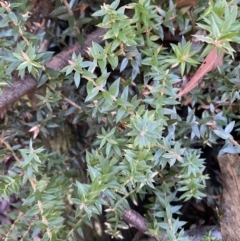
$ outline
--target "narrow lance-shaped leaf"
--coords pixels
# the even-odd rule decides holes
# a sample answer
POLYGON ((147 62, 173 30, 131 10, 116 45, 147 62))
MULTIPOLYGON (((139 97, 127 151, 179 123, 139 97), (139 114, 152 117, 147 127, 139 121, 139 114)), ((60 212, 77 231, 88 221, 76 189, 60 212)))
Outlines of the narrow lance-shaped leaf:
POLYGON ((184 96, 185 95, 195 88, 206 74, 214 70, 218 67, 220 67, 223 63, 223 55, 225 55, 221 52, 219 55, 217 48, 214 48, 207 56, 200 67, 199 68, 188 84, 187 84, 185 88, 178 93, 178 97, 184 96))

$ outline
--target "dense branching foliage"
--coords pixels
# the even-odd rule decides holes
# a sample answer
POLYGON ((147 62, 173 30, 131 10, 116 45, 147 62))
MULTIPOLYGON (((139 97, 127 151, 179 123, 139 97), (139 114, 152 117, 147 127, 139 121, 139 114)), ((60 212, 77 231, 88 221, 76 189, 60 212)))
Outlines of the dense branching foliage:
POLYGON ((100 237, 103 231, 115 238, 122 238, 121 230, 129 228, 128 220, 135 219, 130 209, 143 200, 147 200, 145 207, 144 232, 157 239, 187 241, 182 228, 185 222, 180 221, 180 200, 184 202, 192 198, 200 199, 205 196, 205 187, 208 176, 204 174, 205 163, 201 155, 201 147, 214 145, 221 141, 221 149, 219 153, 240 153, 240 148, 230 133, 238 128, 239 92, 239 81, 240 69, 237 61, 239 48, 240 32, 238 1, 199 1, 194 8, 186 6, 179 10, 173 2, 142 0, 126 4, 117 0, 107 4, 88 4, 92 17, 84 15, 85 6, 80 5, 82 1, 64 1, 56 0, 53 5, 41 5, 36 1, 0 1, 1 86, 12 85, 12 80, 21 77, 23 83, 27 75, 31 74, 37 81, 40 91, 36 91, 37 102, 35 97, 20 99, 5 111, 1 113, 1 162, 0 193, 1 201, 12 203, 12 208, 5 214, 9 221, 0 225, 0 233, 4 240, 31 240, 35 237, 39 237, 43 240, 80 240, 84 235, 86 225, 98 230, 99 216, 104 215, 105 221, 105 230, 96 231, 96 237, 100 237), (75 51, 71 56, 64 68, 54 70, 47 65, 54 52, 38 50, 44 40, 48 42, 50 47, 63 48, 66 43, 70 45, 75 41, 84 41, 84 34, 90 34, 95 24, 105 30, 102 43, 92 42, 84 56, 75 51), (205 58, 213 49, 217 49, 217 58, 224 55, 223 63, 208 71, 197 87, 179 98, 178 92, 186 86, 205 58), (33 4, 40 5, 45 16, 29 13, 36 11, 33 4), (194 18, 198 32, 192 36, 192 17, 194 18), (39 21, 47 21, 46 25, 41 25, 39 21), (58 27, 65 24, 65 28, 58 27))

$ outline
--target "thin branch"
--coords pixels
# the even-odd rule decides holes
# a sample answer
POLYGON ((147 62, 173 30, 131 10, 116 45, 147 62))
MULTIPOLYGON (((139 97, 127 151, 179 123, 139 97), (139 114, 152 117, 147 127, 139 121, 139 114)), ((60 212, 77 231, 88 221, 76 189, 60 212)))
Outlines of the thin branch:
POLYGON ((67 0, 63 0, 63 2, 65 6, 67 9, 69 15, 72 16, 73 16, 73 12, 72 12, 71 8, 70 8, 68 3, 67 0))
MULTIPOLYGON (((0 97, 0 115, 13 103, 17 101, 24 95, 29 93, 33 93, 37 87, 38 81, 31 75, 26 75, 23 80, 19 78, 12 78, 12 85, 3 89, 2 94, 0 97)), ((97 29, 87 36, 82 46, 78 42, 69 48, 65 50, 53 57, 51 61, 45 66, 58 71, 68 65, 68 62, 71 58, 73 53, 80 54, 83 56, 86 56, 86 49, 91 46, 93 41, 100 44, 103 40, 103 36, 107 30, 105 29, 97 29)))
MULTIPOLYGON (((43 205, 41 201, 39 199, 37 202, 39 210, 40 210, 40 212, 42 219, 43 224, 47 225, 46 226, 46 227, 47 234, 49 238, 50 240, 52 236, 51 229, 49 228, 49 224, 48 221, 44 215, 43 205)), ((35 193, 37 189, 35 184, 36 180, 32 179, 29 179, 29 181, 34 191, 35 193)))
POLYGON ((122 215, 122 219, 129 224, 130 224, 136 228, 140 231, 144 233, 145 232, 148 230, 147 224, 147 220, 142 216, 140 214, 133 210, 129 209, 130 210, 124 210, 124 214, 122 215))
POLYGON ((4 146, 10 151, 11 151, 12 154, 15 159, 18 163, 22 163, 20 159, 19 159, 13 150, 9 143, 2 138, 0 140, 0 144, 6 145, 4 146))
MULTIPOLYGON (((64 95, 60 93, 60 94, 64 100, 81 111, 82 111, 82 107, 78 105, 74 102, 68 98, 64 96, 64 95)), ((54 92, 56 92, 52 86, 48 84, 46 84, 49 89, 54 92)))
MULTIPOLYGON (((86 214, 83 214, 79 220, 76 224, 75 226, 78 227, 83 221, 85 217, 86 219, 86 214)), ((74 228, 73 228, 68 232, 67 237, 67 238, 71 236, 74 231, 74 228)))
POLYGON ((240 144, 236 141, 234 140, 232 136, 230 137, 229 135, 228 140, 235 146, 240 146, 240 144))
POLYGON ((7 234, 6 233, 6 238, 5 236, 4 241, 8 241, 8 237, 9 237, 11 233, 14 229, 16 225, 16 224, 20 219, 23 215, 22 211, 21 213, 20 211, 19 213, 13 224, 11 226, 7 234))
MULTIPOLYGON (((196 228, 194 229, 185 231, 184 236, 186 237, 193 238, 193 241, 199 241, 205 235, 206 235, 211 231, 213 237, 217 238, 221 238, 222 237, 221 233, 220 228, 219 226, 206 226, 204 227, 196 228)), ((140 231, 144 233, 144 232, 148 231, 147 222, 147 220, 142 216, 140 214, 133 210, 129 209, 130 210, 125 210, 123 216, 122 214, 122 219, 129 224, 130 224, 136 228, 140 231)), ((158 240, 163 240, 167 237, 163 236, 165 237, 159 237, 158 240)))
POLYGON ((33 225, 32 221, 29 225, 28 229, 24 232, 22 238, 21 237, 20 241, 24 241, 26 236, 28 235, 26 234, 29 234, 33 225))

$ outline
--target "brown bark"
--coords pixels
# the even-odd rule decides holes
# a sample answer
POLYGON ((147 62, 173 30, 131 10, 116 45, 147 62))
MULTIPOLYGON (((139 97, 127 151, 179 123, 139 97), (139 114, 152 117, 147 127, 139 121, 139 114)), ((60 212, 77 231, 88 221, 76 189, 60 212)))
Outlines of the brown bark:
MULTIPOLYGON (((213 238, 221 239, 222 237, 221 233, 220 228, 219 226, 204 226, 206 227, 201 227, 190 230, 185 231, 184 236, 187 237, 192 238, 193 241, 201 241, 203 236, 209 234, 207 233, 211 232, 213 238)), ((141 233, 145 233, 148 229, 147 224, 147 220, 142 216, 140 214, 133 210, 129 209, 130 210, 125 210, 123 216, 122 214, 122 219, 128 224, 133 226, 138 229, 141 233)), ((166 240, 167 236, 162 236, 158 238, 158 241, 162 241, 166 240)), ((156 239, 150 237, 146 240, 149 241, 156 241, 156 239)), ((222 239, 225 240, 229 240, 227 239, 222 239)))
POLYGON ((35 78, 34 78, 30 75, 26 75, 24 79, 25 80, 17 79, 13 79, 12 84, 10 87, 5 87, 0 97, 0 115, 2 114, 4 110, 8 108, 13 102, 15 102, 20 99, 20 97, 26 94, 31 91, 34 91, 37 86, 37 82, 35 78))
POLYGON ((142 232, 146 232, 148 230, 147 225, 147 220, 138 213, 136 211, 129 209, 130 210, 125 210, 123 216, 122 214, 122 219, 130 225, 132 225, 140 231, 142 232))
POLYGON ((240 158, 237 154, 233 155, 229 154, 225 154, 227 155, 218 156, 218 160, 220 167, 222 175, 223 190, 222 197, 222 201, 221 206, 223 214, 221 218, 221 231, 223 240, 230 241, 239 241, 240 219, 240 176, 239 174, 240 158))

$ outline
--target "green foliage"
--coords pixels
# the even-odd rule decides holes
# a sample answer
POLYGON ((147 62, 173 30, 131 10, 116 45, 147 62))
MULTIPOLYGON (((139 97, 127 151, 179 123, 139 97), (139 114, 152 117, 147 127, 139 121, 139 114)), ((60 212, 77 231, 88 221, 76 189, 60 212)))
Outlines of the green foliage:
POLYGON ((232 54, 232 58, 235 51, 231 46, 229 42, 234 42, 239 43, 240 39, 239 38, 239 26, 236 20, 238 13, 238 9, 236 4, 232 3, 229 4, 225 1, 219 0, 215 3, 211 0, 209 7, 205 11, 205 13, 201 17, 205 24, 199 23, 198 24, 199 27, 208 31, 210 35, 203 37, 205 36, 194 35, 199 39, 209 44, 207 48, 208 50, 212 44, 220 49, 227 53, 232 54))
POLYGON ((216 238, 213 237, 210 231, 209 233, 202 238, 202 241, 220 241, 220 239, 216 238))
POLYGON ((199 62, 191 57, 197 53, 199 51, 191 51, 191 42, 190 42, 183 44, 183 46, 180 45, 182 44, 178 44, 178 46, 174 45, 172 45, 172 48, 174 52, 175 56, 174 55, 171 59, 167 59, 166 62, 171 63, 173 68, 179 65, 180 65, 181 75, 183 76, 184 73, 188 73, 191 67, 191 66, 195 66, 200 63, 199 62), (185 71, 185 68, 187 68, 187 71, 185 71))
MULTIPOLYGON (((0 198, 9 200, 12 193, 21 200, 16 206, 20 212, 14 210, 7 215, 14 225, 4 224, 0 226, 0 235, 10 241, 18 237, 28 241, 40 235, 41 240, 80 240, 84 235, 84 228, 92 225, 93 219, 96 223, 99 216, 106 212, 106 233, 116 238, 122 238, 121 229, 128 227, 121 217, 129 207, 129 199, 136 205, 147 197, 149 201, 146 206, 147 234, 156 238, 166 235, 169 241, 187 241, 182 229, 185 222, 180 221, 180 205, 175 203, 193 198, 199 199, 205 196, 205 183, 208 176, 204 175, 205 163, 201 156, 201 146, 216 144, 220 138, 225 142, 219 154, 240 152, 239 146, 235 146, 231 133, 240 125, 232 120, 238 120, 240 69, 238 63, 230 60, 229 53, 233 58, 238 50, 240 24, 238 4, 221 0, 211 1, 207 9, 196 7, 195 16, 199 15, 197 22, 198 28, 207 30, 207 35, 194 35, 206 45, 203 52, 200 45, 195 50, 191 41, 189 20, 185 12, 176 9, 172 1, 162 7, 149 0, 142 0, 125 5, 116 0, 109 4, 105 4, 92 15, 93 21, 102 21, 97 26, 108 30, 104 36, 104 44, 93 43, 87 51, 90 59, 86 60, 80 55, 73 54, 68 66, 64 67, 59 73, 46 69, 45 65, 52 56, 51 52, 38 53, 37 48, 43 33, 32 34, 23 27, 28 18, 27 12, 21 13, 29 8, 26 2, 7 5, 1 4, 0 34, 2 59, 0 63, 1 78, 0 86, 10 82, 11 74, 15 73, 22 78, 29 73, 36 77, 40 86, 50 86, 44 95, 37 95, 39 101, 37 111, 32 110, 24 100, 13 107, 15 111, 10 111, 8 120, 2 128, 3 147, 0 151, 2 159, 11 154, 16 161, 7 169, 1 168, 0 198), (184 115, 181 110, 185 101, 177 99, 178 87, 182 77, 199 67, 199 61, 215 46, 226 53, 225 64, 219 69, 205 77, 205 89, 197 88, 189 94, 190 103, 184 115), (86 146, 76 141, 63 156, 51 149, 49 144, 52 137, 55 143, 67 139, 67 135, 59 138, 56 134, 60 128, 66 133, 66 120, 76 126, 84 121, 88 126, 85 142, 86 146), (187 40, 164 48, 161 44, 167 29, 175 36, 175 24, 187 40), (87 178, 80 177, 83 168, 82 163, 86 164, 87 178), (39 137, 33 140, 28 132, 29 128, 39 137), (125 9, 133 10, 133 15, 129 17, 125 9), (30 120, 23 113, 34 115, 30 120), (231 41, 237 45, 236 49, 232 48, 231 41), (194 113, 201 109, 201 113, 194 113)), ((87 19, 75 18, 73 14, 69 20, 69 29, 61 35, 80 39, 80 34, 76 29, 76 24, 87 23, 87 19)), ((56 1, 56 6, 49 16, 61 19, 68 19, 69 14, 60 1, 56 1)), ((46 29, 45 37, 56 38, 50 29, 46 29)), ((69 1, 72 9, 80 1, 69 1)))

